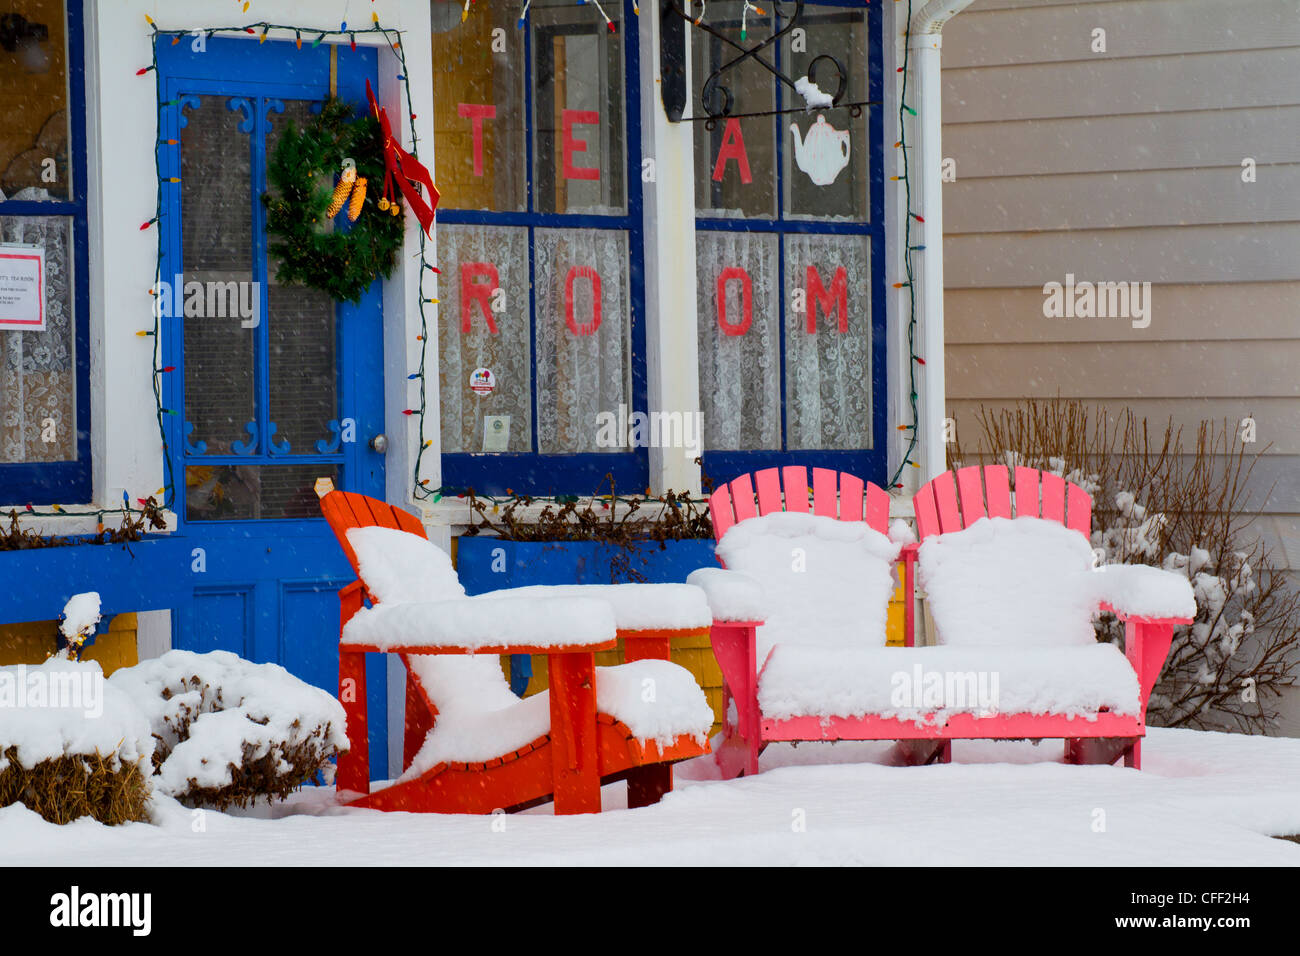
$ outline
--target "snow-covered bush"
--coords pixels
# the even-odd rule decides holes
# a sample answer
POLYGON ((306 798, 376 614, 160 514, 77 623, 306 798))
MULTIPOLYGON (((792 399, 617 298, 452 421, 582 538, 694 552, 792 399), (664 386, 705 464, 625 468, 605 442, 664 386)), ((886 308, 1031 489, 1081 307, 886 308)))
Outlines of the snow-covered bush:
POLYGON ((0 668, 0 807, 20 802, 52 823, 63 824, 87 815, 107 825, 147 819, 149 761, 155 745, 148 722, 125 693, 105 681, 99 663, 52 658, 39 666, 15 665, 0 668))
MULTIPOLYGON (((1259 506, 1251 501, 1249 483, 1257 453, 1248 453, 1231 423, 1201 422, 1193 449, 1184 450, 1181 431, 1169 423, 1154 432, 1130 411, 1117 421, 1077 401, 1029 402, 1000 412, 981 411, 982 447, 997 449, 1006 465, 1026 465, 1059 474, 1093 495, 1092 545, 1105 563, 1144 564, 1186 573, 1194 589, 1198 612, 1192 625, 1176 629, 1169 657, 1149 703, 1148 720, 1152 725, 1266 731, 1278 715, 1266 704, 1294 682, 1294 650, 1300 643, 1300 599, 1251 527, 1259 506)), ((1103 615, 1096 624, 1099 639, 1119 643, 1124 627, 1113 615, 1103 615)), ((953 449, 954 464, 959 464, 961 449, 953 449)))
POLYGON ((284 797, 320 772, 329 781, 334 771, 329 759, 348 748, 343 708, 333 696, 300 680, 276 664, 255 664, 223 650, 204 654, 173 650, 156 659, 115 672, 109 682, 131 697, 149 721, 157 746, 153 754, 155 788, 187 804, 217 807, 245 806, 260 798, 284 797))

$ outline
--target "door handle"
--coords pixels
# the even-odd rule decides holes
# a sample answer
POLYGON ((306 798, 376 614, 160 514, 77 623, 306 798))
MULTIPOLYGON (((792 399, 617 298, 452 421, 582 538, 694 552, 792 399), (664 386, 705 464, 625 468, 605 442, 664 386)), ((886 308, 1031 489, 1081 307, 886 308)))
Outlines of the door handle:
POLYGON ((375 452, 382 455, 386 453, 388 446, 388 439, 385 433, 380 433, 372 437, 368 443, 370 448, 375 452))

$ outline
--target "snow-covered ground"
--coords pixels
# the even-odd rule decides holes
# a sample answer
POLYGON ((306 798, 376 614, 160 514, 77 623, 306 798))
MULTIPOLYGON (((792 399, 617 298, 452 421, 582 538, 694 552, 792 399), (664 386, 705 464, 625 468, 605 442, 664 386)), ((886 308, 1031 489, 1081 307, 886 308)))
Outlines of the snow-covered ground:
POLYGON ((18 805, 0 809, 0 863, 48 865, 338 865, 592 864, 1137 865, 1300 865, 1300 845, 1270 837, 1300 833, 1300 740, 1152 729, 1144 747, 1145 771, 1062 765, 1060 742, 1022 743, 957 742, 952 765, 914 768, 884 766, 889 744, 771 746, 762 759, 767 771, 752 778, 720 783, 708 757, 678 767, 677 790, 656 807, 626 811, 622 785, 605 788, 605 814, 555 818, 548 806, 505 818, 394 814, 336 808, 331 790, 305 790, 279 806, 237 815, 190 811, 168 798, 157 798, 156 823, 111 828, 86 820, 59 828, 18 805))

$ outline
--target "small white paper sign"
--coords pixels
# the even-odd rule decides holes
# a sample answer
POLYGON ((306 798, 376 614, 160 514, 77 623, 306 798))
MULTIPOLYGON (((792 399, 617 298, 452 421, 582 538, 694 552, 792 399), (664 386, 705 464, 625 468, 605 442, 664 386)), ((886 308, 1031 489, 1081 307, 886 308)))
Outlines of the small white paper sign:
POLYGON ((507 452, 509 448, 509 438, 511 419, 511 415, 485 415, 484 420, 483 452, 507 452))
POLYGON ((45 255, 43 247, 23 244, 0 244, 0 330, 44 331, 46 327, 44 275, 45 255))

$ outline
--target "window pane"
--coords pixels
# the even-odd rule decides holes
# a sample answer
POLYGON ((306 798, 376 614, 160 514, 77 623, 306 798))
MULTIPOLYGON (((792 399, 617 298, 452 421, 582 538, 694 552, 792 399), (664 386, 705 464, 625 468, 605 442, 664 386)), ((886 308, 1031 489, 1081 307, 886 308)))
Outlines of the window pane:
POLYGON ((75 402, 76 377, 74 308, 72 296, 71 219, 63 217, 0 217, 0 252, 9 244, 42 247, 45 255, 44 275, 46 327, 44 331, 0 330, 0 463, 72 461, 77 458, 75 402))
POLYGON ((320 518, 320 503, 314 489, 318 478, 327 477, 338 484, 338 466, 322 464, 301 465, 239 466, 199 465, 186 467, 186 518, 191 521, 222 520, 259 520, 320 518))
POLYGON ((441 225, 438 229, 439 256, 442 272, 439 283, 439 351, 442 451, 446 453, 503 451, 524 452, 531 451, 530 325, 529 320, 528 237, 526 228, 441 225))
MULTIPOLYGON (((270 383, 270 420, 277 428, 267 439, 272 447, 288 441, 290 454, 318 454, 317 440, 332 444, 337 436, 328 425, 339 418, 338 397, 335 302, 327 293, 298 284, 282 285, 275 280, 273 261, 267 291, 267 309, 270 383)), ((272 155, 290 121, 301 130, 311 119, 310 102, 300 100, 284 100, 284 113, 269 112, 270 133, 266 153, 272 155)))
POLYGON ((780 407, 778 239, 774 234, 698 231, 697 236, 697 301, 700 398, 704 417, 704 442, 707 450, 780 449, 780 407))
POLYGON ((525 71, 524 36, 516 27, 517 12, 497 4, 479 4, 470 18, 461 23, 462 4, 444 1, 431 3, 433 24, 432 51, 436 149, 436 178, 443 208, 500 211, 522 211, 526 209, 525 71), (493 52, 493 32, 502 31, 505 50, 493 52))
POLYGON ((630 314, 628 233, 608 230, 537 230, 535 236, 538 439, 540 453, 617 452, 624 449, 596 443, 603 412, 617 417, 621 407, 630 405, 630 314))
POLYGON ((0 103, 4 103, 0 134, 0 199, 39 200, 72 198, 69 136, 65 13, 63 0, 10 0, 4 5, 0 41, 0 103))
MULTIPOLYGON (((784 116, 785 149, 783 167, 785 215, 790 218, 866 221, 869 217, 868 193, 869 171, 866 109, 855 120, 845 108, 806 113, 797 113, 784 116)), ((844 67, 848 81, 842 103, 865 102, 868 98, 867 32, 865 11, 805 6, 806 48, 794 52, 791 40, 784 41, 783 56, 793 79, 807 75, 811 61, 822 53, 832 56, 844 67)), ((814 80, 824 92, 833 96, 839 84, 834 70, 827 61, 817 63, 814 80)), ((801 97, 787 87, 784 93, 786 107, 804 105, 801 97)))
MULTIPOLYGON (((710 210, 744 216, 774 218, 776 214, 775 118, 770 116, 720 120, 710 130, 704 122, 695 124, 695 186, 697 210, 705 213, 710 210)), ((775 110, 775 82, 771 73, 750 60, 721 74, 708 102, 716 112, 726 103, 725 87, 732 94, 732 113, 741 114, 775 110)), ((708 79, 715 69, 739 56, 737 51, 717 38, 698 30, 692 32, 694 116, 707 116, 703 95, 708 79)), ((708 8, 709 24, 737 43, 751 44, 772 32, 771 18, 750 12, 746 21, 748 40, 740 41, 743 2, 711 3, 708 8)))
POLYGON ((171 289, 172 305, 163 304, 164 312, 182 323, 184 348, 185 426, 190 444, 205 443, 207 454, 227 454, 240 451, 234 444, 251 442, 253 435, 246 426, 257 419, 255 407, 254 329, 245 327, 237 316, 209 314, 206 306, 206 290, 228 282, 251 290, 252 277, 249 133, 239 131, 245 115, 239 108, 241 100, 220 96, 186 96, 182 105, 181 158, 183 288, 171 289), (205 293, 194 300, 185 291, 192 289, 205 293), (194 307, 184 310, 182 301, 194 307))
POLYGON ((593 4, 534 7, 529 17, 533 37, 534 89, 535 211, 551 213, 621 214, 626 210, 624 72, 620 5, 607 2, 603 5, 618 29, 611 33, 593 4))
POLYGON ((867 239, 859 236, 791 235, 785 237, 786 285, 792 302, 802 289, 805 311, 788 310, 786 321, 786 369, 787 447, 791 449, 866 449, 871 447, 871 352, 870 263, 867 239))

